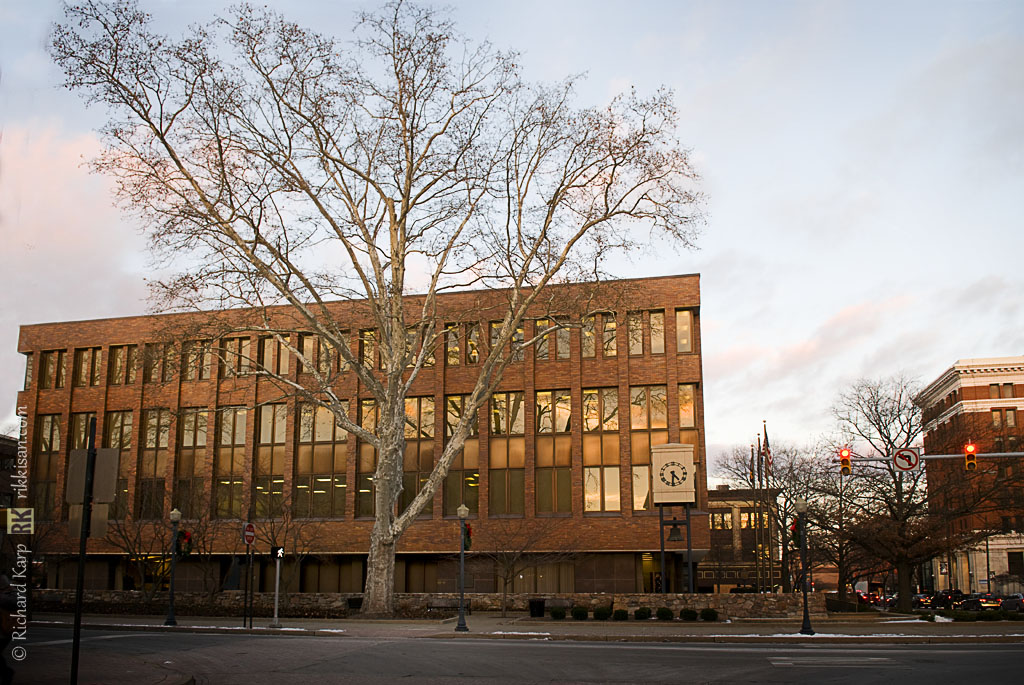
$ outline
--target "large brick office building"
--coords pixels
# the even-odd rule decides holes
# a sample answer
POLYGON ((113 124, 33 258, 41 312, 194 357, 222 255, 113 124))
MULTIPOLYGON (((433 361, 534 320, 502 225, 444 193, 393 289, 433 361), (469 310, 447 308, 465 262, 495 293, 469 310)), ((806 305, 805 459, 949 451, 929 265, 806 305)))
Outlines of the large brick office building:
MULTIPOLYGON (((113 519, 165 523, 173 507, 184 511, 184 528, 214 522, 221 532, 205 561, 194 558, 178 567, 183 589, 199 589, 205 563, 227 576, 244 518, 273 523, 286 510, 292 526, 308 526, 296 590, 358 592, 362 587, 373 506, 373 452, 256 369, 268 368, 301 385, 307 372, 281 344, 258 333, 231 333, 211 339, 187 339, 195 315, 179 314, 22 326, 18 350, 26 356, 26 382, 18 402, 28 413, 32 491, 38 519, 58 523, 69 514, 63 498, 68 451, 83 445, 88 418, 96 417, 102 445, 122 450, 113 519)), ((506 369, 500 386, 478 417, 478 427, 428 509, 398 542, 397 591, 428 591, 454 588, 453 553, 458 549, 456 507, 467 504, 476 541, 514 518, 549 527, 562 546, 572 544, 573 559, 520 574, 516 591, 650 592, 656 585, 659 542, 658 514, 651 501, 650 445, 679 441, 695 447, 698 510, 707 503, 698 274, 616 282, 604 292, 618 292, 617 303, 528 349, 506 369)), ((445 438, 446 426, 475 382, 477 364, 493 319, 500 318, 502 292, 478 291, 443 294, 438 308, 448 329, 430 367, 423 368, 407 398, 406 495, 429 472, 445 438), (466 319, 465 312, 480 312, 477 320, 466 319)), ((364 426, 374 421, 374 403, 357 378, 315 340, 295 328, 291 342, 332 379, 335 391, 364 426)), ((130 582, 123 551, 105 540, 90 541, 89 585, 119 589, 130 582)), ((351 330, 351 346, 367 364, 374 356, 373 338, 358 301, 332 304, 331 314, 351 330)), ((497 591, 495 572, 477 564, 468 582, 471 592, 497 591)), ((668 574, 683 583, 686 543, 672 542, 668 574)), ((708 551, 709 523, 699 515, 693 524, 695 560, 708 551)), ((46 570, 46 584, 67 586, 71 570, 52 562, 46 570)), ((51 553, 71 551, 62 526, 50 526, 58 531, 45 545, 51 553)), ((243 326, 245 311, 217 313, 236 330, 243 326)), ((519 336, 529 339, 542 320, 529 320, 519 336)))
MULTIPOLYGON (((980 543, 934 560, 932 570, 935 589, 959 589, 965 592, 991 591, 1003 594, 1024 591, 1024 492, 1019 485, 1024 472, 1024 453, 1021 459, 1005 458, 986 460, 984 454, 1024 451, 1024 432, 1020 424, 1024 407, 1024 356, 959 360, 923 389, 914 400, 923 412, 925 454, 960 454, 968 440, 977 445, 980 454, 977 478, 983 479, 983 487, 993 490, 992 497, 975 513, 957 520, 952 524, 964 530, 993 531, 980 543)), ((956 459, 926 462, 929 488, 940 496, 955 495, 955 488, 949 487, 964 478, 964 461, 956 459)))

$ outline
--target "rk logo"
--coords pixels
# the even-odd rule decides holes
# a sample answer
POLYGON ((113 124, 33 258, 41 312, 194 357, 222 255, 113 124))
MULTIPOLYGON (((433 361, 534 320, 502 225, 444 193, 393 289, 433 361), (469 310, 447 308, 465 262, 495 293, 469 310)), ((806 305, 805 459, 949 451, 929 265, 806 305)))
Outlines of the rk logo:
POLYGON ((8 510, 8 517, 7 534, 34 534, 34 509, 30 508, 12 508, 8 510))

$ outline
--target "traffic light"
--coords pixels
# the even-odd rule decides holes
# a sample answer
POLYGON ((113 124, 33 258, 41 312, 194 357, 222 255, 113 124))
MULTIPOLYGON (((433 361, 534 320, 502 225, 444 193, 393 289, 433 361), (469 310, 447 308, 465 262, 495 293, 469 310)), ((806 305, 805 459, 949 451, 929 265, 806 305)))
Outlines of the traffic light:
POLYGON ((849 448, 844 447, 840 449, 839 454, 840 458, 841 474, 844 475, 849 475, 852 473, 851 456, 852 454, 849 448))
POLYGON ((965 460, 965 469, 968 471, 974 471, 977 467, 977 445, 973 443, 968 443, 964 446, 965 460))
POLYGON ((799 524, 798 519, 794 518, 793 522, 790 527, 790 531, 791 541, 793 545, 799 549, 800 546, 799 524))
POLYGON ((468 551, 471 547, 472 535, 472 529, 470 523, 465 523, 463 531, 463 537, 464 549, 468 551))
POLYGON ((175 544, 175 554, 180 560, 186 557, 192 552, 192 536, 190 532, 185 530, 179 530, 175 544))

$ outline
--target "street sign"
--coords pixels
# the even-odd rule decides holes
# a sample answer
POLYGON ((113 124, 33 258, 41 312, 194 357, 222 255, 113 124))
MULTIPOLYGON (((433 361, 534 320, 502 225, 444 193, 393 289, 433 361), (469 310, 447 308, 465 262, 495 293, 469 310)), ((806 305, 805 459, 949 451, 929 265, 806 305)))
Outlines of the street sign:
POLYGON ((922 463, 920 448, 903 448, 895 451, 892 457, 894 467, 899 471, 904 472, 913 472, 920 471, 922 463))
POLYGON ((272 558, 279 559, 284 559, 284 546, 275 546, 271 548, 271 554, 272 558))
POLYGON ((255 528, 254 523, 248 522, 243 525, 243 539, 246 545, 251 545, 254 543, 256 535, 255 532, 255 528))

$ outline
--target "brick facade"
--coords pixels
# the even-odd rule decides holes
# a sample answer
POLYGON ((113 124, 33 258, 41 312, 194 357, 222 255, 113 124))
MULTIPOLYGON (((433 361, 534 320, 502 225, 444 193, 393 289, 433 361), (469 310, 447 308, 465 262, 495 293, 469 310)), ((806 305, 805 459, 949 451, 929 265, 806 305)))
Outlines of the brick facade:
MULTIPOLYGON (((569 389, 571 397, 571 513, 550 515, 565 520, 555 535, 574 541, 582 555, 608 559, 610 568, 596 571, 586 590, 621 589, 622 583, 644 586, 643 556, 659 550, 657 511, 633 511, 631 464, 630 387, 659 386, 667 388, 667 441, 693 443, 697 468, 697 510, 707 502, 700 322, 699 275, 687 275, 606 283, 597 310, 614 311, 616 356, 603 355, 600 345, 593 359, 581 356, 581 329, 569 331, 569 358, 538 359, 534 349, 526 349, 523 361, 510 364, 497 391, 524 392, 525 445, 523 494, 525 519, 549 517, 537 512, 535 396, 541 390, 569 389), (617 388, 619 433, 618 512, 584 512, 581 396, 587 388, 617 388), (680 428, 679 384, 693 385, 693 429, 680 428), (676 350, 676 310, 692 315, 690 352, 676 350), (644 333, 642 354, 630 354, 629 312, 639 313, 644 333), (664 353, 652 350, 650 312, 663 312, 664 353), (636 560, 627 574, 622 557, 636 560)), ((298 403, 275 382, 258 374, 233 375, 215 362, 209 379, 188 380, 185 373, 172 373, 166 381, 144 382, 142 365, 147 343, 174 341, 172 360, 182 360, 182 339, 245 337, 254 357, 260 341, 257 333, 225 333, 255 327, 260 312, 236 310, 204 316, 177 314, 21 326, 18 350, 27 357, 31 372, 17 402, 30 416, 28 441, 33 447, 32 469, 42 474, 39 431, 45 417, 55 417, 61 438, 52 475, 37 477, 52 480, 53 502, 35 502, 37 509, 52 505, 55 522, 68 518, 63 495, 74 414, 94 412, 101 441, 109 412, 132 412, 131 447, 123 469, 127 506, 139 508, 145 435, 144 410, 169 409, 169 425, 162 469, 155 477, 163 477, 163 521, 174 506, 176 462, 181 458, 181 410, 194 407, 209 413, 208 440, 198 453, 196 475, 202 479, 204 516, 215 509, 212 486, 219 429, 214 417, 225 407, 246 407, 241 512, 252 512, 258 445, 258 406, 275 403, 285 404, 283 499, 289 502, 297 481, 298 403), (137 370, 131 383, 114 358, 112 348, 135 345, 137 370), (62 350, 64 369, 54 369, 62 350)), ((372 520, 356 513, 357 441, 350 437, 343 449, 347 450, 343 515, 316 519, 316 536, 306 551, 320 559, 358 560, 366 552, 372 520)), ((414 523, 398 542, 399 559, 435 563, 458 550, 458 520, 444 515, 443 487, 434 498, 431 514, 414 523)), ((445 397, 471 391, 478 371, 472 364, 448 365, 441 347, 434 366, 423 368, 407 396, 434 398, 433 455, 439 455, 443 446, 445 397)), ((482 344, 486 346, 488 321, 501 318, 503 292, 477 291, 442 295, 438 322, 460 321, 460 351, 465 350, 467 313, 481 325, 482 344)), ((479 486, 479 510, 471 519, 478 534, 486 532, 489 518, 487 405, 478 416, 479 486)), ((358 348, 360 331, 371 327, 360 302, 330 304, 330 314, 351 332, 351 350, 358 348)), ((370 396, 353 373, 338 373, 335 392, 348 403, 350 416, 358 416, 359 400, 370 396)), ((239 553, 238 530, 224 525, 215 549, 226 555, 239 553)), ((301 332, 289 308, 266 310, 275 327, 301 332)), ((695 518, 693 549, 709 549, 707 518, 695 518)), ((91 540, 89 553, 117 559, 120 550, 103 540, 91 540)), ((47 543, 52 553, 70 550, 62 525, 47 543)), ((303 384, 303 375, 293 357, 286 378, 303 384)), ((580 287, 565 287, 564 302, 574 301, 580 287)), ((429 585, 440 581, 436 568, 425 575, 429 585)), ((673 552, 687 548, 684 543, 669 543, 673 552)), ((112 586, 121 587, 120 573, 114 572, 112 586)), ((531 338, 533 321, 526 321, 526 339, 531 338)), ((408 299, 411 312, 421 303, 415 298, 408 299)), ((549 308, 537 317, 560 313, 549 308)))

